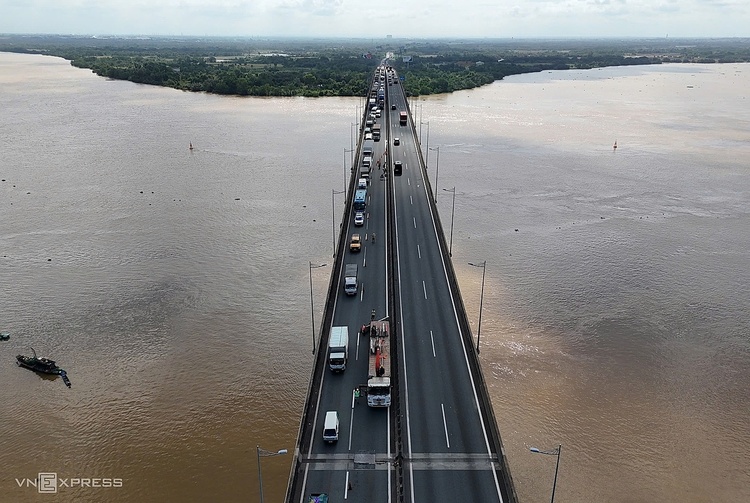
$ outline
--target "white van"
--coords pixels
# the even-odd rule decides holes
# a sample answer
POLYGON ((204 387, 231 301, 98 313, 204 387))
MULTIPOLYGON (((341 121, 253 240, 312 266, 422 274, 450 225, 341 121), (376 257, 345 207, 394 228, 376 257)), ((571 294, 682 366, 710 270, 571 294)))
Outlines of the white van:
POLYGON ((323 440, 330 443, 338 441, 339 431, 339 420, 337 411, 327 411, 325 417, 323 429, 323 440))
POLYGON ((367 178, 359 178, 357 188, 360 189, 367 189, 367 178))

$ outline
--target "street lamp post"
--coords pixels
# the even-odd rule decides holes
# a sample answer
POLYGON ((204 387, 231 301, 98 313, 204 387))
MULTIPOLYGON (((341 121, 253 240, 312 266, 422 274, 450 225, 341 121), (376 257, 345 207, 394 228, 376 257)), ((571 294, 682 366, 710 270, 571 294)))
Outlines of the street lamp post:
POLYGON ((544 451, 537 449, 539 448, 531 447, 530 452, 548 455, 554 455, 557 457, 555 473, 553 483, 552 494, 551 499, 551 503, 554 503, 554 499, 556 486, 556 482, 558 473, 560 459, 561 449, 561 444, 559 444, 558 448, 550 450, 544 451))
POLYGON ((332 239, 333 247, 332 256, 336 257, 335 256, 336 247, 335 232, 335 195, 342 194, 346 191, 336 191, 332 188, 332 239))
POLYGON ((309 266, 310 290, 311 312, 312 332, 312 354, 315 354, 315 329, 314 314, 313 293, 312 270, 314 268, 318 268, 326 266, 328 264, 313 265, 312 262, 309 262, 309 266))
POLYGON ((455 200, 456 190, 455 185, 452 189, 442 188, 443 191, 451 192, 453 194, 452 201, 451 223, 450 230, 450 237, 449 254, 452 258, 452 239, 454 223, 455 200))
MULTIPOLYGON (((343 154, 343 189, 345 192, 347 187, 346 180, 346 153, 353 153, 354 149, 345 149, 344 147, 343 154)), ((353 160, 352 158, 352 162, 353 164, 353 160)))
POLYGON ((262 481, 261 461, 261 457, 270 457, 287 454, 287 449, 282 449, 275 452, 265 450, 256 445, 258 468, 259 485, 260 497, 260 502, 263 503, 264 501, 262 481))
POLYGON ((419 133, 420 149, 421 147, 422 141, 421 128, 422 124, 426 124, 427 126, 427 150, 425 162, 426 165, 428 160, 429 154, 429 121, 425 122, 420 122, 420 129, 419 133))
POLYGON ((437 189, 438 185, 439 171, 439 160, 440 146, 436 146, 438 147, 430 148, 428 146, 428 152, 429 154, 429 150, 433 150, 437 151, 436 170, 436 175, 435 186, 434 195, 435 203, 437 204, 438 193, 437 189))
POLYGON ((477 338, 477 345, 476 347, 478 355, 480 351, 480 345, 481 325, 482 317, 483 297, 483 293, 485 281, 486 264, 486 260, 481 263, 469 263, 469 265, 476 267, 480 267, 483 269, 482 282, 480 297, 480 307, 478 327, 477 338))

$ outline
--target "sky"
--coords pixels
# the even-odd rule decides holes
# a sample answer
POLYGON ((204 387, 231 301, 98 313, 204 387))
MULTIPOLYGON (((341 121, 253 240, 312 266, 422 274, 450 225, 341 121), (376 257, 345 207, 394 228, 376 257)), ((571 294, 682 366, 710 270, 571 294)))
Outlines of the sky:
POLYGON ((750 37, 750 0, 400 0, 52 0, 0 0, 0 33, 37 33, 91 35, 149 35, 287 37, 328 37, 381 38, 391 34, 394 38, 544 38, 573 37, 577 38, 626 37, 750 37))

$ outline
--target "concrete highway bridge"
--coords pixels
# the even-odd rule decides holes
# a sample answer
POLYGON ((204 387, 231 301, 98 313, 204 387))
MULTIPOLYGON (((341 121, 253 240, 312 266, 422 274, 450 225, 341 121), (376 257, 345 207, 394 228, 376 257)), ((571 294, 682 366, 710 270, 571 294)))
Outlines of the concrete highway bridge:
POLYGON ((517 499, 467 317, 425 167, 414 124, 399 77, 384 60, 373 75, 371 91, 381 115, 371 119, 382 128, 380 141, 367 140, 365 129, 372 110, 369 102, 365 108, 329 287, 309 390, 304 409, 285 499, 287 503, 309 503, 311 495, 326 494, 329 502, 493 502, 516 503, 517 499), (348 327, 348 360, 344 372, 334 373, 329 368, 329 336, 332 327, 348 327), (363 167, 364 153, 373 148, 363 223, 355 225, 355 198, 359 180, 367 170, 363 167), (382 379, 390 376, 390 407, 369 406, 367 401, 386 397, 367 382, 375 374, 382 379), (390 344, 372 353, 370 321, 378 328, 388 324, 390 344), (325 442, 322 435, 328 411, 336 411, 339 423, 338 441, 325 442), (356 295, 344 293, 346 264, 358 265, 356 295), (363 238, 360 252, 350 252, 350 239, 355 232, 363 238), (394 173, 397 161, 401 163, 400 173, 394 173), (382 103, 377 94, 382 88, 382 103), (405 124, 400 113, 406 112, 405 124))

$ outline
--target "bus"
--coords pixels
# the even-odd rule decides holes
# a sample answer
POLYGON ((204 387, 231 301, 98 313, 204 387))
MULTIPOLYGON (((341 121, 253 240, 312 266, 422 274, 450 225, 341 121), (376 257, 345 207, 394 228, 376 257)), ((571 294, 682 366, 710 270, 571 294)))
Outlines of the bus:
POLYGON ((367 191, 364 189, 358 189, 355 193, 353 204, 353 209, 356 211, 363 211, 366 207, 366 196, 367 191))

